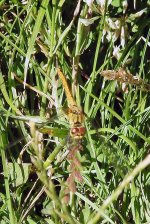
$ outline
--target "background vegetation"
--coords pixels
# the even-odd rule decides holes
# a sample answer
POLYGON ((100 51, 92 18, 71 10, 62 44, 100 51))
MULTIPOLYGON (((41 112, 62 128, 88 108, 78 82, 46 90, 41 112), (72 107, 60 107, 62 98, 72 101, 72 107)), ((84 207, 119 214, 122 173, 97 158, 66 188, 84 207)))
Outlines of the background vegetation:
POLYGON ((29 223, 56 223, 123 223, 150 224, 150 177, 148 164, 150 160, 147 156, 149 152, 150 110, 150 99, 148 91, 143 91, 138 87, 129 84, 124 88, 116 81, 105 80, 100 74, 103 70, 116 70, 123 67, 138 77, 142 78, 145 83, 150 83, 150 29, 150 1, 135 1, 117 0, 77 1, 53 0, 33 1, 1 0, 0 5, 0 58, 1 62, 0 81, 0 147, 1 151, 0 200, 0 224, 29 223), (62 84, 57 75, 56 68, 57 63, 66 76, 71 86, 78 105, 81 105, 86 116, 85 126, 86 134, 82 142, 75 145, 68 141, 69 126, 61 114, 60 109, 67 104, 62 84), (65 153, 73 148, 77 149, 77 171, 76 182, 66 182, 71 174, 70 161, 65 153), (52 135, 42 134, 37 130, 44 124, 43 132, 47 131, 52 135), (31 86, 24 86, 23 81, 31 86), (46 124, 48 118, 50 124, 46 124))

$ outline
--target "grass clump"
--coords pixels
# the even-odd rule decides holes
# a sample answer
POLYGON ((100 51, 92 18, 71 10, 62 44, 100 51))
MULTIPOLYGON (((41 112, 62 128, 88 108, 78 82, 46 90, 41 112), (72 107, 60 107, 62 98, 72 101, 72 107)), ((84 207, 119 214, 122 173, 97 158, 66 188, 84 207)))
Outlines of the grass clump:
POLYGON ((115 0, 109 1, 61 1, 55 0, 51 2, 47 0, 39 1, 20 1, 0 1, 0 58, 1 62, 0 79, 0 147, 1 151, 0 214, 1 223, 46 223, 85 223, 89 224, 100 223, 150 223, 149 204, 149 187, 150 183, 149 174, 149 146, 150 142, 149 133, 149 116, 150 112, 149 101, 149 38, 150 34, 149 27, 149 1, 119 1, 115 0), (62 83, 55 71, 58 66, 66 77, 77 105, 82 107, 85 115, 85 123, 86 133, 82 141, 74 141, 68 137, 70 126, 65 117, 67 102, 62 83), (124 78, 124 71, 132 76, 126 82, 124 78), (111 75, 117 73, 117 78, 112 78, 111 75), (109 79, 103 76, 109 72, 109 79))

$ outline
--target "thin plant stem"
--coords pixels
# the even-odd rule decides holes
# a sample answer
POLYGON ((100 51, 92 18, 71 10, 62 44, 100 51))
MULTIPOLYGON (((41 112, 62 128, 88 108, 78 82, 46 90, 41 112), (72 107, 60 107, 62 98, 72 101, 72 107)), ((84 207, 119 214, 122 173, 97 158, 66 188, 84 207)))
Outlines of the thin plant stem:
POLYGON ((115 190, 103 203, 101 207, 97 213, 87 224, 94 224, 98 223, 98 222, 105 211, 105 210, 113 201, 117 199, 120 194, 121 194, 123 190, 135 177, 136 176, 144 169, 150 164, 150 153, 148 156, 135 167, 132 172, 127 175, 121 183, 115 190))

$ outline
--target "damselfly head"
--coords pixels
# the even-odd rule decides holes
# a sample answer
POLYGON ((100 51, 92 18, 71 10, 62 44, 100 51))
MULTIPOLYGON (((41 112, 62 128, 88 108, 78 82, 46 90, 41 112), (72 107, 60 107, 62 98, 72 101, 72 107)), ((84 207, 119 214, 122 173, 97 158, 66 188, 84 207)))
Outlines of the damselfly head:
POLYGON ((84 136, 86 131, 85 127, 81 126, 82 127, 72 127, 70 130, 70 136, 74 138, 75 139, 82 139, 84 136))

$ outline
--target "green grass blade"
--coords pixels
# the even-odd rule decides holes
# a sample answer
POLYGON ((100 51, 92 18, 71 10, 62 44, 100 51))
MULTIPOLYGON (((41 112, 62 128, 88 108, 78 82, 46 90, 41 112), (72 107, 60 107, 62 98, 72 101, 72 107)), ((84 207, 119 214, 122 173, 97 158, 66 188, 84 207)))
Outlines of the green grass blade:
POLYGON ((43 18, 45 14, 45 12, 49 2, 49 0, 43 0, 40 7, 37 17, 37 19, 35 25, 33 29, 33 32, 29 43, 28 50, 26 56, 25 62, 24 75, 24 80, 26 83, 26 79, 28 66, 30 59, 31 55, 33 52, 34 44, 37 36, 40 30, 41 25, 43 20, 43 18))
MULTIPOLYGON (((83 87, 81 87, 85 92, 89 94, 92 98, 99 102, 101 106, 103 106, 114 116, 122 123, 125 124, 126 122, 122 117, 117 114, 114 110, 109 107, 109 106, 99 99, 94 95, 87 90, 83 87)), ((128 124, 129 129, 133 131, 135 133, 146 142, 149 144, 150 144, 150 139, 147 138, 135 128, 133 126, 129 125, 128 124)))
POLYGON ((10 223, 15 224, 16 224, 15 213, 13 207, 10 193, 9 184, 9 178, 7 164, 6 160, 7 161, 5 153, 5 148, 8 143, 8 142, 7 138, 6 133, 5 134, 4 132, 0 134, 0 148, 2 159, 3 168, 4 174, 5 187, 6 193, 6 198, 7 198, 6 202, 8 207, 9 213, 9 215, 10 223))

